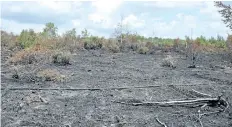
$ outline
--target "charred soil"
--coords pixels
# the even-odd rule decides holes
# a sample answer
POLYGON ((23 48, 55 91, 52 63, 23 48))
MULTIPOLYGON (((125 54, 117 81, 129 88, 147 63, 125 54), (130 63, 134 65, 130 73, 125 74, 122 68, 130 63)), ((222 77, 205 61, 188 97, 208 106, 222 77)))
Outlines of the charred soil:
MULTIPOLYGON (((185 56, 177 53, 163 53, 158 51, 152 54, 124 53, 110 53, 99 50, 81 51, 72 56, 72 60, 70 65, 60 66, 54 64, 34 65, 21 65, 27 67, 18 71, 30 72, 32 70, 40 67, 45 68, 54 69, 66 77, 61 81, 49 81, 37 80, 29 81, 25 78, 20 77, 16 78, 12 77, 13 73, 10 66, 6 63, 9 53, 6 51, 2 50, 1 83, 1 127, 29 126, 64 126, 69 127, 84 126, 82 127, 95 126, 99 127, 108 126, 122 127, 162 126, 158 120, 164 123, 169 127, 179 127, 183 126, 190 127, 200 126, 209 127, 227 127, 232 126, 232 110, 231 106, 232 98, 232 72, 231 63, 225 61, 223 55, 219 54, 200 54, 196 63, 196 68, 188 68, 189 63, 185 56), (192 90, 211 95, 215 97, 221 95, 228 101, 229 107, 224 112, 202 116, 200 120, 198 118, 198 112, 201 107, 171 106, 161 107, 163 106, 148 106, 140 105, 136 106, 119 103, 115 103, 116 101, 137 103, 144 102, 158 102, 191 98, 199 98, 198 96, 191 93, 192 90), (167 55, 172 55, 176 62, 174 68, 161 66, 162 61, 167 55), (40 88, 40 90, 35 89, 31 90, 29 88, 40 88), (145 87, 147 86, 160 86, 158 87, 145 87), (19 89, 21 88, 27 88, 29 89, 19 89), (12 88, 19 88, 18 90, 12 88)), ((217 110, 217 108, 206 107, 200 112, 209 112, 217 110)))

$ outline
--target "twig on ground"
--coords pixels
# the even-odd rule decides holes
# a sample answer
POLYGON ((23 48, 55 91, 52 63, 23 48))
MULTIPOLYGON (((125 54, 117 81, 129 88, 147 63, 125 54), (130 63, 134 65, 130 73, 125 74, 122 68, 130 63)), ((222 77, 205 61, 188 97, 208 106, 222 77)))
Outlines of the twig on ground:
POLYGON ((157 115, 156 119, 158 123, 164 127, 168 127, 167 126, 164 122, 161 122, 158 118, 158 117, 157 115))
POLYGON ((191 90, 197 94, 202 95, 200 96, 212 97, 212 96, 208 94, 202 93, 193 89, 191 90))
POLYGON ((202 109, 206 107, 207 105, 208 104, 204 104, 201 108, 202 109))
POLYGON ((202 115, 201 114, 201 109, 202 109, 208 105, 206 104, 205 104, 202 106, 201 107, 198 111, 198 120, 200 123, 201 127, 203 127, 203 124, 201 120, 202 115))
POLYGON ((200 123, 201 127, 203 127, 203 124, 201 120, 201 112, 200 114, 201 110, 198 110, 198 120, 200 123))
POLYGON ((205 113, 200 114, 201 116, 201 117, 205 115, 205 116, 213 114, 216 114, 222 112, 221 110, 218 111, 205 113))
POLYGON ((39 95, 39 97, 40 101, 46 103, 44 104, 48 104, 48 101, 39 95))

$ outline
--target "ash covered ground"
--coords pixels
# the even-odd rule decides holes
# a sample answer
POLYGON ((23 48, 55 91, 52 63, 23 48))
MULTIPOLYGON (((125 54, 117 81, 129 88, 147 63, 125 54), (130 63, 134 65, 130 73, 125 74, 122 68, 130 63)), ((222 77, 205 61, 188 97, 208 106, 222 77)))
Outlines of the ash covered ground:
MULTIPOLYGON (((165 67, 161 66, 163 59, 170 53, 158 52, 151 54, 144 55, 136 53, 109 53, 101 50, 81 51, 72 57, 71 65, 63 66, 59 66, 52 64, 36 65, 25 65, 25 73, 39 66, 56 69, 68 78, 64 82, 52 81, 41 81, 29 82, 24 78, 20 80, 12 79, 12 75, 11 66, 4 64, 9 56, 7 51, 2 50, 1 83, 1 127, 36 126, 50 126, 54 127, 67 126, 73 127, 80 126, 89 127, 93 126, 102 127, 107 126, 122 127, 163 126, 157 121, 157 117, 169 127, 195 127, 202 126, 201 121, 204 127, 227 127, 232 126, 232 110, 231 106, 232 98, 232 72, 231 63, 225 60, 226 56, 218 54, 199 54, 196 68, 188 68, 189 62, 184 55, 176 53, 171 53, 176 62, 176 68, 165 67), (137 106, 115 103, 115 101, 131 101, 136 102, 147 101, 152 102, 172 100, 187 98, 196 98, 198 97, 188 92, 194 90, 217 97, 221 95, 226 98, 229 103, 229 107, 225 112, 203 116, 199 122, 198 113, 199 108, 192 108, 180 106, 169 106, 165 107, 157 106, 137 106), (130 89, 112 89, 90 90, 10 90, 10 88, 16 88, 21 88, 101 88, 124 87, 133 87, 130 89), (158 85, 161 87, 133 88, 139 86, 151 86, 158 85)), ((206 109, 202 112, 217 110, 217 108, 206 109)))

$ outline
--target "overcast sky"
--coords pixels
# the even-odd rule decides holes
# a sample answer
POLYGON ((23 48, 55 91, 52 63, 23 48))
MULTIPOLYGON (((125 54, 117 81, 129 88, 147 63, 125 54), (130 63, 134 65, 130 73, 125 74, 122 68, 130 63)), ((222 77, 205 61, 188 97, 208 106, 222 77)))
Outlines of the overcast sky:
MULTIPOLYGON (((78 33, 85 28, 86 28, 92 33, 90 34, 108 37, 112 35, 117 24, 121 21, 120 15, 123 14, 123 24, 127 24, 128 28, 129 29, 145 36, 152 36, 154 30, 155 36, 162 37, 169 37, 174 38, 178 37, 182 38, 186 35, 191 35, 191 27, 193 30, 193 37, 203 35, 207 37, 213 36, 216 37, 217 33, 225 37, 230 31, 221 20, 220 14, 216 11, 219 10, 215 7, 213 2, 169 2, 155 1, 151 2, 135 1, 103 0, 105 1, 85 2, 54 2, 50 1, 18 2, 1 2, 1 29, 18 34, 23 29, 27 29, 31 28, 38 32, 44 28, 44 24, 48 22, 53 22, 59 28, 58 32, 62 33, 75 27, 78 33)), ((232 5, 232 2, 226 2, 226 4, 232 5)))

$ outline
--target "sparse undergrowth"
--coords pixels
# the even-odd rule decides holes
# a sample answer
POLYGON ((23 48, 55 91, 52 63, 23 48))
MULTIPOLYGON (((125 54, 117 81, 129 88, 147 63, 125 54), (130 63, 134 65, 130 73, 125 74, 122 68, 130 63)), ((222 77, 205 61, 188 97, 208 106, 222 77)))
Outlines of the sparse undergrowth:
POLYGON ((49 81, 55 81, 62 82, 66 80, 67 78, 66 76, 62 74, 56 69, 50 68, 46 68, 34 65, 13 65, 10 69, 11 74, 10 75, 11 77, 9 78, 17 81, 19 81, 18 80, 27 82, 31 83, 32 82, 49 81))
POLYGON ((11 79, 15 80, 19 81, 17 80, 28 82, 33 82, 38 81, 35 74, 36 74, 36 73, 39 68, 38 66, 32 65, 13 65, 10 69, 11 74, 12 72, 11 77, 11 79))

